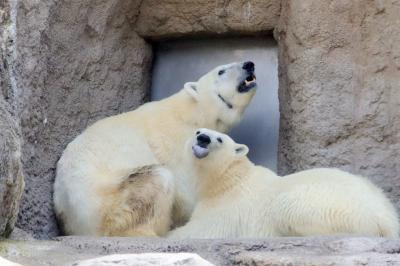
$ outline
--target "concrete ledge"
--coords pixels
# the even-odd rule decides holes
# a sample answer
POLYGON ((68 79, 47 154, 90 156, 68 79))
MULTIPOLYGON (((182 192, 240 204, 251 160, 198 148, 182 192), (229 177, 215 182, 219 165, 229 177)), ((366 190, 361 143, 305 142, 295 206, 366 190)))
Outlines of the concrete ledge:
POLYGON ((48 241, 17 241, 5 240, 0 243, 0 256, 26 266, 33 265, 69 265, 78 260, 88 259, 111 254, 122 254, 156 252, 177 253, 181 252, 198 254, 203 258, 217 265, 380 265, 400 265, 400 239, 394 239, 338 236, 337 236, 335 237, 283 238, 232 240, 177 240, 126 238, 65 237, 61 237, 48 241))

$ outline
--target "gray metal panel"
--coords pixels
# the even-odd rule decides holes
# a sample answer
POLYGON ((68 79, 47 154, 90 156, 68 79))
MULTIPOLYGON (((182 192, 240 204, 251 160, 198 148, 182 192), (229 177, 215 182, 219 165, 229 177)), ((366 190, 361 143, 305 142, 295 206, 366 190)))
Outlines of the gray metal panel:
POLYGON ((210 70, 217 66, 233 62, 252 61, 256 64, 256 71, 258 86, 258 90, 245 114, 243 121, 229 133, 235 141, 248 145, 250 149, 249 157, 254 163, 263 165, 276 172, 277 165, 277 154, 279 127, 278 75, 277 70, 277 45, 273 39, 259 38, 194 40, 175 42, 168 42, 157 45, 153 70, 152 90, 152 99, 156 100, 164 98, 174 93, 182 88, 184 83, 188 81, 195 81, 210 70))

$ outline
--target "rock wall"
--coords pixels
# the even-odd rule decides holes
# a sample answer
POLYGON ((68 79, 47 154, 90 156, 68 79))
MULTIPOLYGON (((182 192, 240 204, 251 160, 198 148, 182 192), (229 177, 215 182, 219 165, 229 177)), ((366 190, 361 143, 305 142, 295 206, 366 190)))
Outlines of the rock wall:
POLYGON ((14 14, 14 57, 8 59, 9 65, 13 67, 15 81, 13 86, 16 96, 13 105, 21 121, 22 135, 24 142, 22 149, 22 157, 26 178, 26 187, 22 202, 17 226, 32 233, 37 237, 46 237, 58 235, 52 204, 52 185, 54 178, 56 163, 67 143, 86 127, 95 121, 103 117, 136 108, 147 99, 152 55, 151 47, 131 29, 131 24, 135 21, 138 11, 139 1, 106 1, 96 0, 89 1, 21 0, 14 2, 10 10, 3 10, 14 14))
POLYGON ((0 46, 0 83, 0 237, 8 237, 12 231, 18 215, 20 201, 24 187, 24 179, 22 171, 21 154, 21 137, 19 124, 19 120, 15 114, 15 110, 12 104, 15 98, 14 92, 12 88, 12 78, 13 72, 12 65, 7 64, 13 55, 13 32, 10 13, 10 7, 7 2, 0 2, 0 12, 0 46))
POLYGON ((227 0, 220 0, 212 1, 208 0, 190 1, 150 0, 143 0, 135 29, 142 37, 153 39, 161 39, 177 37, 229 35, 246 34, 244 35, 257 34, 264 34, 273 30, 278 21, 280 10, 280 0, 227 0))
POLYGON ((17 219, 20 201, 24 188, 24 180, 22 172, 21 152, 19 128, 15 121, 16 120, 9 111, 10 107, 2 98, 0 93, 0 207, 0 237, 8 237, 14 228, 14 225, 17 219))
POLYGON ((282 4, 282 11, 279 24, 274 34, 279 43, 280 81, 281 129, 280 135, 279 168, 280 173, 289 173, 304 169, 323 166, 336 167, 367 176, 386 190, 399 208, 400 192, 400 47, 400 0, 376 1, 352 0, 330 1, 309 0, 305 1, 285 0, 282 4))

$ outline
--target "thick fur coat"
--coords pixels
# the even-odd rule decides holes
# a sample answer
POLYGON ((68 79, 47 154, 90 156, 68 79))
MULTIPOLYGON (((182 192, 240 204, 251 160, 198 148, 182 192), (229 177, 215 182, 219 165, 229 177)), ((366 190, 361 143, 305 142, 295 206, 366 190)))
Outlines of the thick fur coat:
POLYGON ((353 234, 371 236, 398 237, 399 232, 399 224, 397 215, 393 206, 381 190, 365 178, 353 175, 340 170, 323 168, 304 171, 282 177, 263 167, 257 166, 250 162, 246 156, 248 149, 245 145, 237 144, 225 134, 206 129, 199 129, 194 137, 187 143, 186 154, 192 160, 188 162, 193 171, 197 181, 198 191, 198 201, 190 220, 186 225, 176 229, 169 234, 170 238, 221 238, 289 236, 300 236, 342 234, 353 234))
POLYGON ((247 62, 219 66, 202 77, 196 82, 188 82, 181 91, 161 101, 147 103, 133 111, 100 120, 88 128, 67 146, 58 163, 54 191, 54 203, 57 217, 66 234, 121 236, 160 236, 166 234, 172 224, 181 224, 186 222, 192 211, 194 202, 194 189, 190 174, 183 163, 183 149, 185 140, 200 126, 226 131, 239 122, 245 109, 249 103, 255 92, 254 64, 247 62))

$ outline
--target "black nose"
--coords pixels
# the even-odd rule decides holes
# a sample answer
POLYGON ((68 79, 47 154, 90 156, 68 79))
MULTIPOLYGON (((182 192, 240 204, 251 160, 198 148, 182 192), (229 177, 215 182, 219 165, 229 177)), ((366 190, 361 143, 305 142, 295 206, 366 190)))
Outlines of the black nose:
POLYGON ((206 147, 207 145, 211 143, 211 140, 209 136, 204 134, 199 134, 201 135, 197 136, 197 140, 199 145, 202 146, 206 147))
POLYGON ((242 68, 249 72, 254 72, 255 66, 253 62, 249 61, 248 61, 244 63, 242 68))

